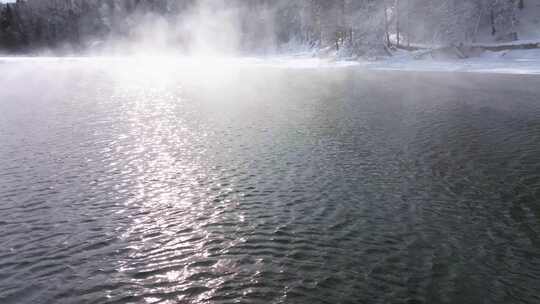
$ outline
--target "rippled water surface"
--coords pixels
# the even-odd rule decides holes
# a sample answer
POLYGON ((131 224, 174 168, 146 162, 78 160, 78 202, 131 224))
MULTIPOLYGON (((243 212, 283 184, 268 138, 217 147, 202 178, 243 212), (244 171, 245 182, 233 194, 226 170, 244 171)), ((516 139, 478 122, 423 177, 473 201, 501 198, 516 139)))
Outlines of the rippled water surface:
POLYGON ((30 62, 0 61, 0 303, 540 303, 540 77, 528 76, 437 73, 366 72, 357 67, 301 69, 255 65, 116 61, 69 60, 30 62))

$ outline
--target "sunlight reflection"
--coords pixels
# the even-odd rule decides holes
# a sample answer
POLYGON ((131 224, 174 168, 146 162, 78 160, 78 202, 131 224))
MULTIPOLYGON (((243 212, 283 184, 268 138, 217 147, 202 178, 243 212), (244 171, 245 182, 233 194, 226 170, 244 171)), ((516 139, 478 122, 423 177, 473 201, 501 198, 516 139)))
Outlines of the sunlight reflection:
MULTIPOLYGON (((121 105, 122 113, 118 114, 123 126, 114 142, 117 146, 129 140, 131 151, 111 149, 113 167, 128 172, 133 172, 128 189, 131 195, 119 212, 132 218, 120 237, 127 245, 128 255, 118 262, 118 270, 135 284, 152 285, 151 294, 171 294, 174 301, 182 301, 187 298, 200 302, 211 297, 225 281, 222 277, 215 277, 215 273, 228 273, 233 266, 224 258, 216 259, 214 254, 225 252, 239 242, 225 237, 219 223, 228 220, 237 221, 238 210, 227 217, 226 210, 235 208, 234 185, 229 182, 225 183, 218 178, 220 173, 213 170, 211 164, 212 156, 208 153, 206 125, 194 116, 191 121, 184 121, 179 114, 188 111, 189 100, 183 89, 186 79, 201 81, 206 68, 211 69, 205 60, 184 62, 167 58, 141 57, 117 61, 111 64, 113 94, 121 105)), ((225 70, 220 71, 210 80, 216 82, 227 79, 225 70)), ((157 299, 149 294, 144 301, 151 303, 157 299)), ((133 296, 138 296, 137 291, 133 291, 133 296)))

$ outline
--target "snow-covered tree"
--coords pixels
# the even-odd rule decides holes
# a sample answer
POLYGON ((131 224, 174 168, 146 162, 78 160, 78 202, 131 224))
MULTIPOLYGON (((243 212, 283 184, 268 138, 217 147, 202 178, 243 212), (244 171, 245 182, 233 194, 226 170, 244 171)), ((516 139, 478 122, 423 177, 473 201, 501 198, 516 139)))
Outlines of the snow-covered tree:
MULTIPOLYGON (((518 21, 517 9, 526 5, 522 0, 294 0, 221 0, 222 6, 213 13, 229 15, 227 20, 218 20, 211 15, 206 15, 189 26, 184 26, 193 20, 192 15, 202 3, 218 3, 218 0, 20 0, 12 4, 0 4, 0 48, 14 50, 69 45, 77 49, 83 49, 92 41, 128 41, 139 38, 142 32, 152 30, 159 31, 166 41, 181 49, 190 43, 200 29, 212 22, 222 22, 224 26, 234 26, 238 36, 238 47, 244 51, 277 50, 286 45, 296 44, 354 54, 381 54, 389 40, 396 44, 419 43, 441 45, 454 45, 473 42, 477 39, 481 29, 490 28, 494 39, 515 39, 515 28, 518 21), (152 22, 163 22, 166 26, 153 27, 152 22), (150 24, 145 30, 140 24, 150 24), (235 13, 227 14, 228 9, 235 13)), ((225 38, 213 35, 213 39, 225 38)))

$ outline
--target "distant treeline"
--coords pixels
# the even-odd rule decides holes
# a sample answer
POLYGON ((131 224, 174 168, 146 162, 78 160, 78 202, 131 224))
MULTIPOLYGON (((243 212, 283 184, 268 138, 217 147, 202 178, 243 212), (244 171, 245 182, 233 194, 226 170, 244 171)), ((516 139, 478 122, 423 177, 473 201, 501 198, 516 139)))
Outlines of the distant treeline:
MULTIPOLYGON (((222 22, 233 22, 238 34, 238 48, 242 51, 249 52, 269 49, 278 50, 288 46, 299 45, 325 49, 333 49, 356 54, 382 53, 389 44, 422 43, 453 44, 472 42, 477 38, 480 29, 488 28, 495 39, 515 39, 515 26, 519 20, 517 10, 526 6, 525 0, 209 0, 19 0, 15 3, 0 5, 0 48, 5 52, 29 51, 40 48, 82 50, 108 41, 136 39, 141 32, 141 23, 150 30, 162 31, 164 27, 147 26, 148 22, 159 20, 166 23, 167 42, 180 48, 190 44, 198 27, 204 27, 204 18, 213 19, 213 13, 224 15, 224 9, 233 12, 222 22), (194 14, 199 16, 196 22, 188 23, 194 14), (211 13, 201 14, 203 8, 211 13)), ((204 39, 211 39, 215 36, 210 35, 204 39)))

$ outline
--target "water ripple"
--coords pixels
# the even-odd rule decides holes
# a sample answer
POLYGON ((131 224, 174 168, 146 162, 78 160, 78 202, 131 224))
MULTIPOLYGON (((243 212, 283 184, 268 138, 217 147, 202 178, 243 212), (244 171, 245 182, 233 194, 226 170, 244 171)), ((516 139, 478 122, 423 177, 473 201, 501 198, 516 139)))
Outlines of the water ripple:
MULTIPOLYGON (((259 67, 227 70, 231 77, 201 79, 204 73, 191 74, 181 69, 168 69, 163 77, 149 79, 157 75, 77 65, 54 66, 43 63, 42 70, 60 75, 51 82, 43 72, 8 79, 7 87, 20 86, 22 82, 50 84, 43 97, 27 90, 0 93, 0 242, 0 303, 477 303, 540 302, 540 250, 539 199, 540 191, 540 106, 534 77, 466 74, 364 73, 353 68, 321 71, 288 70, 259 67)), ((5 64, 2 69, 16 69, 16 65, 5 64)))

